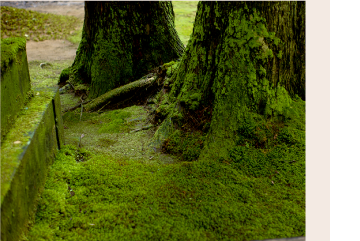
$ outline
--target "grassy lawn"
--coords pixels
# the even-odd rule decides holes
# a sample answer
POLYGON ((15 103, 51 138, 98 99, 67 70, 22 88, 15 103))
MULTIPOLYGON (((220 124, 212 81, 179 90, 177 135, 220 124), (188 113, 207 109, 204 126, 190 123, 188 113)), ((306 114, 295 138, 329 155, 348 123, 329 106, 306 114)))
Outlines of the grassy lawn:
POLYGON ((74 43, 79 43, 81 39, 82 20, 72 16, 64 16, 53 14, 45 14, 34 11, 3 6, 1 8, 1 38, 12 37, 25 37, 29 40, 38 41, 53 39, 66 39, 74 43), (75 29, 80 29, 76 31, 75 29))
POLYGON ((175 15, 175 27, 178 33, 181 40, 185 45, 186 46, 189 40, 192 33, 194 23, 196 14, 198 1, 174 1, 172 2, 175 15))
MULTIPOLYGON (((79 20, 78 18, 71 16, 64 16, 53 14, 46 14, 24 9, 19 9, 11 7, 1 6, 1 38, 10 37, 18 37, 22 36, 27 38, 29 40, 39 41, 51 39, 66 39, 74 43, 80 43, 83 20, 79 20), (75 31, 75 26, 79 30, 75 31)), ((198 1, 177 1, 172 2, 175 15, 175 27, 181 40, 186 45, 190 38, 196 13, 198 1)))

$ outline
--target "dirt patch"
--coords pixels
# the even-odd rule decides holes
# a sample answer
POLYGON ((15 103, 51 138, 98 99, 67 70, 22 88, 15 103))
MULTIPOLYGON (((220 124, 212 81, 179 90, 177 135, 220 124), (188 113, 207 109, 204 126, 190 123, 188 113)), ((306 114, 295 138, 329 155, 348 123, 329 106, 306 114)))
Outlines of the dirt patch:
POLYGON ((26 45, 28 61, 32 61, 37 60, 44 61, 65 60, 75 60, 76 52, 78 45, 70 42, 66 40, 45 40, 38 42, 32 41, 28 41, 26 45))
MULTIPOLYGON (((76 55, 76 51, 78 47, 78 44, 74 44, 69 41, 65 40, 45 40, 37 42, 33 41, 27 41, 26 45, 28 61, 32 61, 36 60, 43 61, 74 60, 76 55)), ((53 2, 36 1, 32 2, 30 1, 26 2, 2 2, 1 5, 4 6, 9 6, 19 8, 24 8, 28 10, 36 11, 42 13, 48 13, 60 15, 75 16, 83 21, 84 17, 84 2, 59 2, 51 1, 53 2)), ((76 30, 76 26, 74 26, 74 30, 76 30)))
POLYGON ((78 18, 83 20, 84 18, 84 2, 56 2, 58 3, 46 4, 37 4, 30 7, 26 9, 36 11, 38 12, 43 13, 50 13, 54 14, 70 16, 74 16, 78 18))

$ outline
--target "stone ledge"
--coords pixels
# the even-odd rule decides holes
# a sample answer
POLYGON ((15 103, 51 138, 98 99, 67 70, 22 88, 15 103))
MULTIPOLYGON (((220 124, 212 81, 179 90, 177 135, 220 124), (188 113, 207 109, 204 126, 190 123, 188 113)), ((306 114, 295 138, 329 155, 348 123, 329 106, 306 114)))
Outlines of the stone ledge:
POLYGON ((57 87, 49 88, 34 91, 37 93, 26 106, 22 109, 1 145, 1 240, 18 240, 21 234, 27 230, 28 221, 34 214, 36 210, 36 202, 39 192, 43 189, 48 169, 53 162, 58 149, 61 148, 64 142, 64 136, 59 92, 57 87))
POLYGON ((31 87, 26 51, 26 40, 23 38, 7 38, 1 40, 1 142, 10 129, 19 112, 25 104, 29 96, 29 92, 31 87))

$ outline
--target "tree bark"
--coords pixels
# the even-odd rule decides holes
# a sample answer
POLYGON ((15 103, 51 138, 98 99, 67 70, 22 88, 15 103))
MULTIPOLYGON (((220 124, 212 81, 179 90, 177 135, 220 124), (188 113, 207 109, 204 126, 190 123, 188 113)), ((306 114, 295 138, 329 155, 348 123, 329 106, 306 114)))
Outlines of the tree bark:
POLYGON ((270 46, 274 53, 283 52, 282 57, 275 55, 266 67, 267 71, 267 77, 271 82, 275 84, 279 83, 286 88, 286 89, 292 97, 296 94, 304 100, 305 100, 305 1, 275 2, 260 2, 248 2, 247 4, 249 8, 255 7, 266 20, 268 32, 275 32, 277 37, 282 41, 278 45, 272 44, 270 46))
POLYGON ((254 2, 199 2, 193 32, 173 80, 170 99, 173 103, 173 110, 154 135, 155 143, 160 143, 171 133, 171 129, 185 121, 184 113, 198 112, 207 109, 211 114, 211 122, 202 156, 218 157, 227 155, 227 150, 234 145, 237 130, 241 121, 252 112, 266 116, 283 116, 289 108, 295 95, 305 97, 305 2, 254 2))
POLYGON ((110 90, 138 79, 142 76, 146 75, 148 71, 162 64, 178 58, 182 55, 184 48, 183 44, 180 40, 174 27, 174 15, 171 2, 113 2, 85 2, 85 16, 82 37, 74 62, 71 67, 70 74, 70 82, 90 83, 90 98, 94 98, 103 94, 110 90))

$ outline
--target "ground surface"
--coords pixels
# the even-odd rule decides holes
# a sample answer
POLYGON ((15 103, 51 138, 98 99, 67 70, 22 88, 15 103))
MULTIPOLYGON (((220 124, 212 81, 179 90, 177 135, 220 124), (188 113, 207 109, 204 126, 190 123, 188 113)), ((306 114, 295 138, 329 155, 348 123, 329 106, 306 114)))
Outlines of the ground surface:
MULTIPOLYGON (((47 183, 39 205, 35 224, 28 236, 28 240, 82 240, 87 237, 102 241, 105 233, 109 235, 108 240, 119 240, 130 237, 134 240, 224 240, 228 238, 232 240, 251 240, 268 237, 298 236, 304 234, 303 189, 291 189, 281 184, 283 175, 275 180, 276 185, 270 182, 270 178, 248 176, 240 169, 234 168, 227 163, 213 161, 208 163, 192 162, 179 162, 169 156, 147 148, 154 129, 133 130, 149 125, 148 112, 152 110, 145 106, 131 106, 123 109, 93 113, 69 112, 63 115, 67 147, 61 151, 50 171, 47 183), (87 156, 89 150, 92 156, 87 156)), ((65 40, 47 40, 38 42, 28 41, 27 48, 30 75, 33 86, 46 82, 56 83, 61 70, 71 65, 76 53, 77 45, 65 40), (52 63, 42 68, 39 64, 45 61, 52 63)), ((8 6, 19 7, 46 13, 75 16, 84 19, 84 2, 11 2, 8 6)), ((62 109, 74 106, 80 99, 69 92, 61 95, 62 109)), ((297 153, 291 152, 285 157, 290 160, 300 158, 297 153)), ((293 169, 284 170, 284 176, 293 176, 293 169)), ((306 240, 302 237, 298 239, 279 239, 283 241, 290 240, 306 240)), ((184 25, 192 21, 182 20, 184 25)), ((298 161, 291 166, 300 165, 298 161)), ((174 9, 182 4, 174 5, 174 9)))

